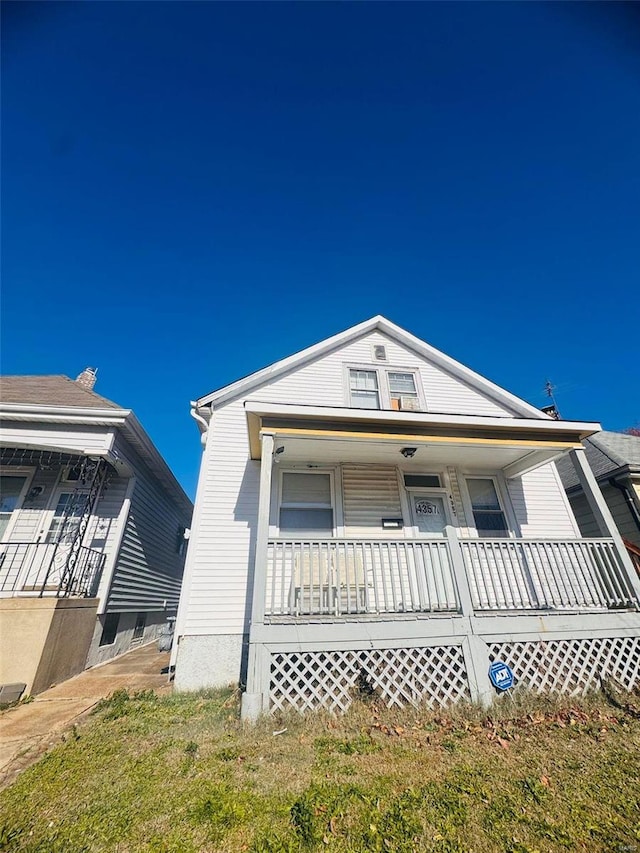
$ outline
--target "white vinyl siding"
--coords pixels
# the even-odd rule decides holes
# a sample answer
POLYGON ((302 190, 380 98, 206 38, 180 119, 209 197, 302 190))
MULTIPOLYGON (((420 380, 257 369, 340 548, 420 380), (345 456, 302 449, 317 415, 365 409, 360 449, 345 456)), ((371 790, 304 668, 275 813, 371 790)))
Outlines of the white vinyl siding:
POLYGON ((383 530, 382 525, 382 518, 403 518, 399 491, 397 471, 395 467, 373 466, 369 467, 344 465, 342 469, 344 523, 346 536, 382 536, 386 538, 403 537, 403 530, 383 530))
POLYGON ((507 487, 521 536, 528 538, 575 538, 580 535, 558 476, 554 463, 549 463, 521 477, 506 480, 507 487))
POLYGON ((347 406, 349 399, 348 379, 345 375, 345 365, 371 366, 371 370, 399 373, 416 370, 425 395, 427 411, 440 413, 499 416, 512 417, 515 412, 430 363, 421 356, 379 332, 373 332, 318 359, 259 387, 247 394, 246 399, 259 401, 322 406, 347 406), (372 362, 372 346, 378 344, 385 345, 388 362, 384 365, 372 362))
POLYGON ((454 523, 458 530, 458 535, 463 538, 468 538, 470 534, 469 523, 466 518, 465 510, 460 488, 458 471, 451 465, 447 470, 450 494, 453 501, 452 511, 455 516, 454 523))
POLYGON ((249 459, 246 418, 242 401, 236 400, 215 412, 203 459, 203 467, 198 487, 197 500, 199 519, 196 515, 187 553, 187 565, 177 629, 181 634, 242 634, 246 629, 246 604, 249 567, 253 565, 258 507, 260 462, 249 459))
POLYGON ((4 447, 21 446, 32 446, 40 448, 59 448, 73 452, 77 452, 105 450, 110 447, 112 437, 108 427, 75 426, 71 424, 44 424, 37 426, 24 423, 5 421, 2 428, 2 443, 4 447))

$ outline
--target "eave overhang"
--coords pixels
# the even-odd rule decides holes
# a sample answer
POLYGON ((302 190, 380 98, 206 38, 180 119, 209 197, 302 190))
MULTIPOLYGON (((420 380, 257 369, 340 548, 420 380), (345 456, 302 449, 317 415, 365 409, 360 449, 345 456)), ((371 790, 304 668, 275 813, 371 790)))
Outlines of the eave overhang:
POLYGON ((159 481, 185 511, 190 514, 193 508, 192 503, 176 479, 173 473, 134 414, 130 409, 90 408, 1 403, 0 408, 0 442, 2 437, 1 423, 19 422, 40 425, 53 424, 71 426, 85 426, 105 428, 105 443, 103 448, 85 448, 80 442, 73 446, 57 447, 54 441, 22 441, 12 438, 12 444, 31 449, 45 449, 57 452, 73 452, 92 457, 104 456, 123 475, 130 476, 134 471, 128 462, 119 458, 113 447, 115 429, 119 429, 159 481))
POLYGON ((506 450, 501 467, 508 477, 519 476, 561 455, 572 448, 579 447, 582 439, 600 430, 599 423, 558 421, 548 419, 496 417, 350 409, 345 408, 297 406, 247 401, 245 406, 252 459, 260 459, 260 436, 263 431, 271 432, 279 439, 298 443, 302 440, 385 444, 450 448, 452 461, 456 459, 452 448, 479 449, 506 450))

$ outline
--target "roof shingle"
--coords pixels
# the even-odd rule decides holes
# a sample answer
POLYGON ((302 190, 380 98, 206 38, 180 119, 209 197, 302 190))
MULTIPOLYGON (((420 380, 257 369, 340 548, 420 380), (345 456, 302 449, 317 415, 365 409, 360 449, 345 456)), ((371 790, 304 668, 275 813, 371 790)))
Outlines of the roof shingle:
MULTIPOLYGON (((604 478, 612 472, 626 466, 640 467, 640 437, 614 432, 602 431, 584 440, 583 444, 588 462, 597 480, 604 478)), ((579 481, 572 464, 568 458, 564 457, 558 461, 557 466, 565 489, 570 489, 578 485, 579 481)))
POLYGON ((0 401, 4 403, 85 408, 108 409, 123 409, 119 405, 87 389, 65 375, 41 375, 27 376, 0 376, 0 401))

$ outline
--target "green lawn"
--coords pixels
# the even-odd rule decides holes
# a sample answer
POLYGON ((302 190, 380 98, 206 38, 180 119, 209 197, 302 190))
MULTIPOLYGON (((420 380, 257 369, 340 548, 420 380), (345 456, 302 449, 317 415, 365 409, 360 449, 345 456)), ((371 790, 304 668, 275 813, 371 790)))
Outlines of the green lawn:
POLYGON ((82 851, 189 853, 193 851, 250 851, 254 853, 289 851, 408 851, 546 853, 553 851, 606 851, 610 853, 640 853, 640 722, 631 710, 613 706, 601 697, 559 706, 541 700, 504 698, 489 718, 472 709, 436 713, 427 711, 390 712, 371 703, 358 705, 343 718, 322 715, 269 718, 255 727, 243 727, 238 720, 237 698, 228 692, 207 697, 116 696, 3 793, 0 808, 0 850, 75 853, 82 851))

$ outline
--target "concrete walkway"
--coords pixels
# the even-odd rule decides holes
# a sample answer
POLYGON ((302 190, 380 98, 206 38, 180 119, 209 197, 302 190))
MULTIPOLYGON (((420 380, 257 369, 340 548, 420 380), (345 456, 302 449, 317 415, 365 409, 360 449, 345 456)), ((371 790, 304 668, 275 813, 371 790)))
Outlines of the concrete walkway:
POLYGON ((38 695, 33 702, 12 708, 0 714, 0 788, 10 784, 20 772, 36 760, 53 745, 60 742, 63 732, 82 718, 102 699, 121 689, 132 691, 152 689, 159 694, 169 693, 172 689, 168 681, 169 653, 157 652, 156 644, 152 643, 127 653, 114 660, 86 671, 38 695))

